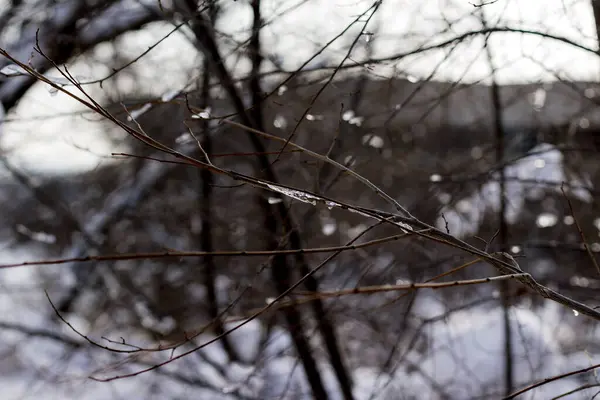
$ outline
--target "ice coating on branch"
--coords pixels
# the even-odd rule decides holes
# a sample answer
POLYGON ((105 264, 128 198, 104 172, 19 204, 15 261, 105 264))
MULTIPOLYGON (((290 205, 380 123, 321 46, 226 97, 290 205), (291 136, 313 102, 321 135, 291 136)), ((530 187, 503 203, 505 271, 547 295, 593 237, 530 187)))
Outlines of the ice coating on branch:
POLYGON ((321 201, 321 199, 308 193, 301 191, 270 184, 267 184, 268 188, 275 191, 297 200, 314 205, 316 205, 317 201, 321 201))

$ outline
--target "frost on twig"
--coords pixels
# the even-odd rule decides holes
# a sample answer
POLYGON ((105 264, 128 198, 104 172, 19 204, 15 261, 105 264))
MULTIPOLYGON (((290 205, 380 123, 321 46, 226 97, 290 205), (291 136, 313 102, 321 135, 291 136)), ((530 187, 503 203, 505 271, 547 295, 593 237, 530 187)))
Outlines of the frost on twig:
POLYGON ((299 190, 291 189, 271 184, 267 184, 267 187, 272 190, 297 200, 314 205, 318 202, 322 202, 323 199, 299 190))
MULTIPOLYGON (((361 211, 359 209, 352 207, 314 195, 305 191, 289 188, 267 183, 264 183, 268 189, 284 195, 293 199, 316 206, 318 204, 325 205, 330 211, 334 208, 341 208, 368 218, 380 220, 382 218, 376 215, 361 211)), ((393 223, 401 228, 405 233, 408 231, 413 231, 413 228, 409 224, 399 221, 394 218, 387 218, 393 223)), ((278 203, 277 199, 270 198, 268 203, 273 204, 278 203)))

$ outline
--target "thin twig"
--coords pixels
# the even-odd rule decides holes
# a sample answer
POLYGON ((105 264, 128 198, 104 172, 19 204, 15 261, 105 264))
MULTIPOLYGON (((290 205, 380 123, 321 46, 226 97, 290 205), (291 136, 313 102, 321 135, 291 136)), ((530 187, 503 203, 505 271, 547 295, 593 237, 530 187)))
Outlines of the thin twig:
POLYGON ((589 247, 588 242, 582 229, 575 214, 574 209, 571 202, 564 189, 564 182, 561 186, 561 191, 563 195, 567 201, 570 211, 571 215, 573 218, 579 234, 582 240, 585 249, 592 263, 596 269, 600 276, 600 267, 597 262, 596 258, 594 256, 590 246, 589 247))

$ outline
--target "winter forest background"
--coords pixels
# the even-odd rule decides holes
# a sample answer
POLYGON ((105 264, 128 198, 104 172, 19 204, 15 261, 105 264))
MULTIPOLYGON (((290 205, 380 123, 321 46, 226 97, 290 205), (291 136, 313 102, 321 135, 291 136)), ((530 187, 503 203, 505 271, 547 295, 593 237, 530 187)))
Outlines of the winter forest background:
POLYGON ((0 0, 0 398, 5 399, 591 399, 600 394, 599 355, 600 217, 600 53, 600 2, 593 0, 495 0, 478 3, 461 0, 204 0, 0 0), (520 269, 496 252, 512 253, 520 269))

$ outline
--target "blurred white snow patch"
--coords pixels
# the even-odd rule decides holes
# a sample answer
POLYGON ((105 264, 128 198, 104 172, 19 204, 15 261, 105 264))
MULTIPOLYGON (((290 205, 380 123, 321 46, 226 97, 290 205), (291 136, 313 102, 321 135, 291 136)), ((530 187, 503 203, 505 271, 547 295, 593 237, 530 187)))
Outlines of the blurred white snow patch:
POLYGON ((529 268, 531 273, 535 276, 539 278, 545 277, 552 273, 556 271, 558 265, 555 260, 548 257, 541 257, 531 260, 529 268))
MULTIPOLYGON (((91 146, 85 145, 80 147, 69 142, 69 138, 58 136, 56 142, 51 145, 42 141, 29 143, 25 146, 11 152, 9 160, 19 167, 30 173, 48 175, 60 175, 70 173, 76 171, 88 171, 97 167, 101 161, 100 154, 109 155, 111 151, 110 147, 97 143, 91 146), (90 148, 90 151, 86 151, 85 148, 90 148), (65 143, 60 141, 66 139, 65 143)), ((85 134, 82 134, 80 139, 85 139, 85 134)))
MULTIPOLYGON (((229 358, 227 354, 222 345, 221 341, 217 340, 205 346, 201 349, 199 351, 211 362, 222 367, 226 367, 229 362, 229 358)), ((198 337, 197 342, 202 343, 207 343, 214 340, 216 336, 207 334, 203 334, 198 337)))
MULTIPOLYGON (((3 135, 0 139, 0 146, 5 150, 9 150, 9 160, 30 172, 50 174, 60 174, 91 170, 113 152, 123 152, 127 150, 123 145, 117 146, 110 137, 111 133, 106 124, 96 122, 101 118, 73 116, 79 111, 89 111, 67 95, 53 96, 48 93, 47 85, 39 82, 30 88, 14 109, 10 110, 9 117, 17 120, 5 125, 3 135)), ((176 32, 143 57, 127 68, 132 74, 119 74, 105 82, 102 89, 97 85, 84 86, 87 93, 100 103, 114 98, 115 90, 121 93, 141 88, 145 94, 157 97, 171 96, 173 87, 183 87, 189 79, 189 71, 196 68, 198 54, 180 32, 176 32), (132 83, 132 75, 137 78, 132 83)), ((131 56, 140 55, 174 28, 169 23, 154 23, 147 25, 144 29, 126 33, 120 36, 116 43, 98 45, 91 53, 95 63, 84 57, 69 66, 69 71, 77 76, 88 76, 92 79, 103 78, 111 73, 110 63, 115 59, 115 50, 131 56)), ((51 69, 48 73, 59 84, 64 84, 58 71, 51 69)))
MULTIPOLYGON (((179 31, 173 33, 140 59, 128 67, 129 75, 134 76, 145 94, 161 98, 168 92, 172 92, 173 88, 182 88, 187 84, 190 78, 190 74, 197 66, 199 55, 185 35, 179 31)), ((94 49, 93 56, 98 60, 94 65, 93 76, 97 79, 110 72, 107 67, 115 56, 115 51, 133 57, 143 54, 148 48, 167 36, 173 29, 173 24, 161 22, 155 22, 147 25, 144 29, 127 32, 117 39, 116 44, 101 44, 94 49)), ((116 87, 119 87, 126 75, 118 74, 109 81, 116 87)))
POLYGON ((345 234, 346 233, 347 237, 352 238, 354 238, 358 236, 368 229, 368 225, 361 223, 359 224, 351 227, 349 226, 346 230, 345 234))
MULTIPOLYGON (((311 390, 307 382, 306 376, 301 362, 295 357, 289 357, 285 356, 270 361, 266 366, 264 372, 264 384, 260 398, 272 398, 302 400, 312 400, 313 398, 311 390)), ((337 380, 329 365, 318 364, 318 367, 329 399, 334 400, 343 400, 343 397, 339 390, 337 380)))
MULTIPOLYGON (((415 374, 408 374, 401 368, 397 368, 394 374, 390 375, 375 368, 367 367, 360 367, 352 371, 355 384, 353 390, 356 400, 383 400, 393 398, 399 398, 397 393, 402 393, 402 398, 433 398, 433 391, 421 377, 415 374)), ((262 398, 273 398, 301 400, 313 399, 301 362, 296 357, 279 357, 268 363, 265 369, 264 385, 262 389, 262 398)), ((329 365, 318 364, 329 399, 336 400, 344 400, 334 373, 329 365)))
MULTIPOLYGON (((218 275, 215 280, 215 285, 217 297, 217 302, 222 306, 226 306, 229 302, 229 289, 231 288, 232 282, 231 278, 224 275, 218 275)), ((204 301, 207 297, 207 293, 206 286, 201 284, 194 283, 190 283, 186 289, 187 294, 192 298, 194 302, 204 301)))
POLYGON ((51 175, 90 170, 97 167, 100 162, 106 162, 112 151, 126 151, 124 146, 117 147, 113 143, 106 129, 98 129, 105 126, 93 121, 91 114, 77 115, 88 110, 67 96, 51 98, 42 84, 35 84, 9 113, 10 122, 5 122, 2 136, 0 138, 0 145, 10 162, 29 172, 51 175))
POLYGON ((381 137, 377 135, 371 134, 367 134, 362 137, 362 143, 363 145, 367 145, 377 149, 381 149, 384 145, 384 139, 381 137))
POLYGON ((287 122, 286 118, 282 115, 278 115, 280 114, 276 115, 273 122, 273 126, 280 129, 284 129, 287 128, 287 122))
POLYGON ((142 115, 151 109, 153 105, 150 103, 146 103, 145 105, 140 108, 130 111, 127 120, 131 122, 131 121, 135 120, 142 115))
POLYGON ((227 377, 232 383, 227 387, 223 388, 223 392, 226 394, 231 393, 235 393, 241 396, 256 398, 257 394, 262 390, 264 383, 262 379, 256 374, 256 370, 254 367, 237 363, 233 363, 227 367, 227 377))
POLYGON ((264 351, 262 353, 265 358, 277 357, 284 354, 292 349, 292 342, 291 337, 287 330, 279 327, 276 327, 272 329, 268 339, 267 340, 264 351))
POLYGON ((390 266, 397 260, 394 254, 389 252, 381 252, 373 257, 372 263, 372 267, 370 270, 370 272, 375 274, 379 272, 383 273, 389 270, 390 266))
POLYGON ((336 231, 337 229, 337 225, 335 224, 335 220, 334 222, 328 222, 323 224, 322 227, 322 232, 325 236, 329 236, 333 235, 336 231))
POLYGON ((438 299, 436 295, 431 295, 423 296, 419 296, 413 307, 414 307, 414 314, 423 319, 427 319, 438 318, 444 315, 447 311, 446 303, 442 300, 438 299))
POLYGON ((558 216, 552 213, 549 213, 546 212, 539 214, 536 219, 536 225, 541 228, 544 228, 551 227, 557 224, 558 220, 558 216))
POLYGON ((409 375, 400 368, 396 369, 392 376, 377 369, 368 367, 360 367, 353 371, 355 386, 353 390, 356 400, 382 400, 399 398, 408 399, 430 399, 435 398, 433 390, 422 377, 414 373, 409 375), (398 397, 401 392, 402 397, 398 397))
MULTIPOLYGON (((508 165, 505 169, 505 186, 507 202, 506 218, 509 224, 517 223, 526 199, 533 200, 541 200, 548 183, 554 183, 556 192, 560 192, 560 186, 562 182, 571 182, 570 194, 582 201, 591 202, 591 196, 589 191, 583 188, 580 182, 571 180, 564 171, 563 156, 561 152, 550 144, 542 143, 532 149, 533 154, 508 165), (537 186, 530 181, 538 181, 543 182, 544 186, 537 186)), ((478 230, 486 212, 498 213, 500 206, 500 190, 499 177, 496 173, 490 181, 481 186, 481 189, 467 197, 460 200, 453 206, 443 207, 440 215, 436 221, 436 226, 443 231, 447 227, 451 234, 458 236, 466 236, 475 234, 478 230)), ((591 182, 586 186, 591 187, 591 182)))
POLYGON ((227 334, 237 354, 242 360, 248 363, 253 363, 259 353, 260 349, 259 347, 263 332, 262 326, 260 322, 254 319, 254 320, 238 322, 229 322, 225 324, 225 329, 229 330, 238 326, 240 327, 227 334))
POLYGON ((61 342, 56 340, 32 337, 28 337, 26 345, 17 345, 15 349, 22 366, 34 366, 37 368, 60 371, 64 368, 64 357, 73 352, 72 349, 61 342))
POLYGON ((16 224, 16 231, 28 237, 33 240, 43 243, 52 244, 56 242, 56 238, 54 235, 43 232, 34 232, 30 230, 25 226, 21 224, 16 224))
POLYGON ((265 385, 263 388, 263 398, 299 399, 312 399, 310 389, 307 384, 305 374, 302 366, 299 360, 294 357, 281 357, 275 359, 268 363, 264 371, 265 379, 265 385))
POLYGON ((222 389, 227 387, 229 384, 226 378, 212 365, 208 363, 199 363, 196 368, 195 375, 208 384, 209 386, 222 389))
MULTIPOLYGON (((427 357, 418 363, 423 371, 442 387, 451 398, 465 398, 475 396, 483 387, 487 391, 478 394, 484 396, 488 393, 500 393, 502 389, 502 360, 504 356, 503 319, 503 311, 499 307, 492 309, 482 308, 456 312, 432 324, 428 332, 431 340, 427 357)), ((571 370, 570 360, 561 354, 558 339, 555 334, 555 326, 560 326, 559 315, 554 307, 538 312, 513 308, 510 313, 513 342, 513 367, 517 385, 526 385, 541 379, 571 370)), ((532 393, 536 399, 546 399, 574 388, 579 384, 576 380, 565 379, 550 385, 541 386, 532 393)))
MULTIPOLYGON (((50 306, 41 286, 42 282, 34 267, 28 266, 0 269, 0 321, 34 327, 44 326, 46 321, 46 313, 50 306)), ((43 246, 29 245, 3 250, 0 256, 0 264, 10 264, 44 259, 43 246)), ((3 338, 21 336, 4 329, 0 334, 3 338)))
POLYGON ((223 395, 212 390, 200 388, 156 374, 143 374, 133 379, 125 379, 107 383, 92 381, 83 375, 65 372, 64 368, 55 372, 46 369, 43 373, 38 370, 31 370, 27 373, 22 374, 21 379, 16 379, 0 374, 0 385, 3 400, 43 399, 48 400, 78 400, 87 399, 92 400, 121 398, 135 400, 140 400, 162 398, 198 398, 210 400, 233 400, 233 397, 223 395))

